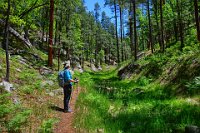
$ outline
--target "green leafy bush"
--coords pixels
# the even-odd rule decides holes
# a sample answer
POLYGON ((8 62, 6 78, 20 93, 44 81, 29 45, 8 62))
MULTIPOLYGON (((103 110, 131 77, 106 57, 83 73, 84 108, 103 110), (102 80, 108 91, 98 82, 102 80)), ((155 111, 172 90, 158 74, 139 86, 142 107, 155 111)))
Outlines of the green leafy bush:
POLYGON ((32 94, 34 90, 32 86, 25 86, 22 88, 22 92, 26 94, 32 94))
POLYGON ((200 76, 195 78, 194 79, 192 82, 188 82, 185 86, 188 88, 188 92, 191 93, 193 93, 200 92, 200 76))
POLYGON ((43 122, 39 130, 39 133, 53 133, 53 125, 59 121, 56 119, 51 119, 53 118, 49 119, 44 121, 43 122))
POLYGON ((151 79, 148 78, 144 76, 143 76, 139 78, 137 82, 140 86, 145 86, 149 84, 151 80, 151 79))
POLYGON ((24 126, 26 123, 27 125, 28 119, 32 111, 30 110, 26 110, 24 111, 19 113, 15 116, 9 121, 7 126, 8 130, 8 131, 13 132, 14 131, 15 132, 19 132, 23 125, 24 126))

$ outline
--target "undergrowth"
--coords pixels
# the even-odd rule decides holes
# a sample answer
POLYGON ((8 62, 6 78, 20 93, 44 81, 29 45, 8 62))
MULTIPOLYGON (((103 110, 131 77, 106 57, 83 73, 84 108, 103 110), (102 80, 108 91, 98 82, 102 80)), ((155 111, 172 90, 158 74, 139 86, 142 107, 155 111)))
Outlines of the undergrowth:
MULTIPOLYGON (((199 117, 200 119, 200 96, 199 98, 200 90, 199 86, 200 66, 199 46, 195 45, 195 48, 187 45, 181 53, 178 49, 177 45, 169 47, 164 54, 157 52, 152 55, 145 57, 137 62, 140 66, 140 70, 139 74, 135 74, 129 79, 121 80, 117 75, 118 70, 124 66, 123 64, 114 70, 110 71, 94 73, 89 71, 79 75, 80 83, 84 90, 79 97, 77 107, 78 112, 76 115, 76 128, 79 132, 83 131, 90 132, 125 133, 142 133, 140 132, 149 133, 164 133, 177 132, 184 133, 184 128, 188 125, 193 125, 200 126, 199 117), (177 52, 173 52, 177 50, 177 52)), ((129 63, 125 63, 126 66, 129 63)))
MULTIPOLYGON (((40 75, 38 68, 46 65, 47 55, 35 49, 32 49, 25 52, 25 55, 12 55, 10 58, 10 81, 16 89, 11 93, 5 91, 1 85, 0 88, 0 132, 8 132, 17 133, 22 132, 26 133, 37 132, 45 133, 49 132, 53 132, 53 126, 59 120, 55 119, 58 115, 51 109, 50 105, 57 105, 59 98, 57 97, 52 97, 47 94, 47 92, 58 88, 57 79, 56 74, 40 75), (48 81, 52 81, 54 84, 48 84, 47 80, 48 81), (33 57, 33 55, 37 55, 39 57, 33 57)), ((0 83, 5 76, 6 70, 6 64, 5 51, 0 48, 0 83)))

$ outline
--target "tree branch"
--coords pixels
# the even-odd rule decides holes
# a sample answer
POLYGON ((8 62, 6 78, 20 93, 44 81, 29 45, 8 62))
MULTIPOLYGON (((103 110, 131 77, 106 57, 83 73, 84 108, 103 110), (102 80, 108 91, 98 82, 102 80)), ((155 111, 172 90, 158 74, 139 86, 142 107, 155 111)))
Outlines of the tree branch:
POLYGON ((46 3, 44 3, 40 5, 36 5, 38 0, 36 0, 36 2, 27 10, 26 10, 19 15, 20 18, 22 18, 30 12, 35 9, 49 4, 48 2, 46 3))

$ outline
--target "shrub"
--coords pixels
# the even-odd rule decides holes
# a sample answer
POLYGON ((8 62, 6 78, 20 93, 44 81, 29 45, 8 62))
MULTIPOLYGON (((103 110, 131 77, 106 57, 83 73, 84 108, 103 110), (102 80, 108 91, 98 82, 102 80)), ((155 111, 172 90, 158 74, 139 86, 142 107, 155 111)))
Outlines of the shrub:
POLYGON ((7 126, 8 130, 8 131, 13 132, 19 132, 23 125, 24 126, 26 123, 27 125, 28 118, 30 115, 32 111, 30 110, 26 110, 22 112, 21 112, 15 116, 9 121, 7 126))
POLYGON ((50 118, 52 119, 44 120, 39 130, 39 133, 53 133, 53 125, 59 121, 56 119, 50 118))
POLYGON ((195 93, 200 91, 200 76, 195 78, 194 79, 192 82, 188 82, 185 86, 188 88, 188 92, 191 94, 195 93))

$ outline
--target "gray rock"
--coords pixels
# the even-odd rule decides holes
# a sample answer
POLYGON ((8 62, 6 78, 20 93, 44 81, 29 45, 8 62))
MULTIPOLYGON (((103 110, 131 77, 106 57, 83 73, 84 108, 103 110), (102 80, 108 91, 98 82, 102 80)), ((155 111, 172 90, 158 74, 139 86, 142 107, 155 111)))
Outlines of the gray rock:
POLYGON ((185 127, 185 133, 200 133, 200 128, 196 126, 192 125, 189 125, 185 127))
POLYGON ((55 83, 53 81, 49 80, 45 81, 44 80, 41 84, 41 88, 42 88, 47 85, 53 86, 52 85, 55 83))
POLYGON ((122 68, 118 71, 118 75, 120 79, 123 79, 130 78, 132 74, 136 72, 136 70, 140 71, 138 70, 140 66, 138 65, 140 64, 131 63, 126 66, 122 68))
POLYGON ((98 68, 98 70, 100 70, 101 72, 102 69, 100 65, 98 68))
POLYGON ((17 72, 22 72, 21 69, 17 68, 16 69, 17 72))
POLYGON ((78 72, 83 73, 84 72, 82 68, 78 70, 80 71, 78 72))
POLYGON ((82 69, 81 65, 80 65, 78 62, 76 66, 78 69, 82 69))
POLYGON ((42 75, 46 75, 53 74, 53 71, 50 69, 46 67, 41 67, 39 70, 40 74, 42 75))
POLYGON ((97 71, 97 69, 94 64, 91 64, 91 70, 93 71, 97 71))
POLYGON ((3 86, 6 91, 11 92, 16 89, 12 86, 14 85, 9 83, 10 82, 4 81, 1 83, 0 82, 0 86, 3 86))
POLYGON ((25 62, 20 60, 20 62, 19 60, 20 64, 22 64, 26 66, 30 66, 25 62))

